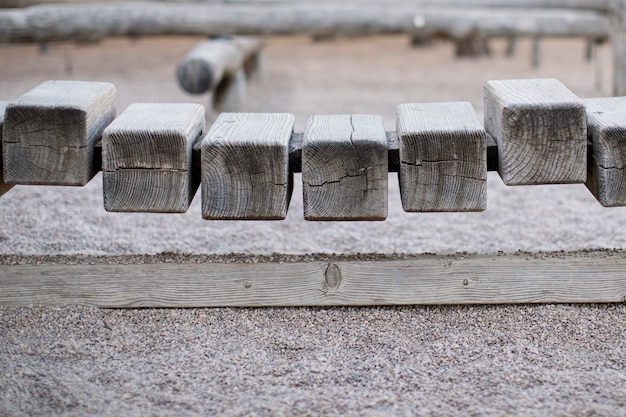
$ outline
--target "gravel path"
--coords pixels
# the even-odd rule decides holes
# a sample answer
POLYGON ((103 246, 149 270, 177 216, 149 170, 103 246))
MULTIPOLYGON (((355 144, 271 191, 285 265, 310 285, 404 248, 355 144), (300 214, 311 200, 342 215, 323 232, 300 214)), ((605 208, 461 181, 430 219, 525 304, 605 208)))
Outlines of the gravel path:
MULTIPOLYGON (((473 306, 465 307, 105 310, 74 306, 62 307, 0 308, 0 416, 43 415, 439 415, 626 415, 626 306, 612 305, 473 306)), ((389 220, 375 223, 316 223, 303 221, 301 190, 297 185, 287 220, 279 222, 208 222, 200 219, 199 194, 188 213, 180 215, 111 214, 103 211, 100 175, 84 188, 16 187, 0 199, 0 255, 136 255, 166 252, 202 254, 343 253, 434 253, 563 250, 626 248, 626 237, 622 231, 625 209, 602 209, 583 186, 505 187, 495 173, 488 178, 488 209, 485 213, 407 214, 401 211, 395 174, 390 176, 389 220)), ((426 49, 408 49, 406 39, 391 37, 312 44, 305 38, 272 39, 267 48, 266 81, 250 86, 249 111, 293 111, 299 130, 310 113, 374 113, 383 115, 387 129, 393 130, 395 105, 415 101, 468 100, 482 114, 482 84, 488 79, 556 76, 581 97, 609 94, 610 62, 604 62, 600 90, 594 89, 594 64, 583 62, 583 42, 545 41, 542 68, 530 69, 530 45, 522 42, 516 59, 502 58, 503 44, 495 44, 496 54, 489 59, 454 61, 450 44, 426 49)), ((195 39, 155 39, 136 42, 115 39, 98 46, 75 46, 73 75, 63 74, 63 47, 55 47, 43 57, 31 46, 0 45, 0 99, 13 99, 44 80, 66 78, 110 81, 117 84, 120 110, 135 101, 183 101, 207 104, 207 98, 185 96, 173 82, 174 66, 195 39)))

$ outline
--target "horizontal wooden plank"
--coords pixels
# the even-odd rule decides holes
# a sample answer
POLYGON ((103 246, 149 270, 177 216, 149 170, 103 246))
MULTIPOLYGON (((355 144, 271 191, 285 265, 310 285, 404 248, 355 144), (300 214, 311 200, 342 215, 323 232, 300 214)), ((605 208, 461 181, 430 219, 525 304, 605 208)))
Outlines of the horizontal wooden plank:
POLYGON ((390 5, 383 2, 318 4, 311 2, 300 3, 228 4, 117 3, 42 5, 22 9, 0 10, 0 42, 32 42, 95 39, 111 36, 196 35, 253 34, 357 34, 412 33, 439 34, 462 38, 475 31, 494 36, 522 35, 608 37, 610 26, 608 17, 600 12, 584 10, 534 8, 469 8, 454 6, 423 5, 417 6, 408 2, 390 5))
POLYGON ((417 304, 575 303, 626 302, 626 256, 622 252, 615 254, 602 253, 585 257, 579 254, 525 255, 436 256, 432 255, 412 256, 405 260, 381 258, 378 254, 371 260, 350 260, 346 257, 311 261, 305 256, 284 262, 181 263, 111 264, 97 262, 88 266, 89 259, 78 260, 84 264, 0 265, 0 305, 9 306, 83 304, 104 307, 202 307, 233 306, 248 307, 271 306, 390 305, 417 304))

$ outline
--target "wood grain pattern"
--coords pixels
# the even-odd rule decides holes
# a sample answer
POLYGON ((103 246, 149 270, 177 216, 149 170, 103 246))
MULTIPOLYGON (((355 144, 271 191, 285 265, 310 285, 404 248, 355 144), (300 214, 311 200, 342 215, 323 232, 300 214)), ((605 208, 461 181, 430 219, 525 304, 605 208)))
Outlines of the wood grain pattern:
POLYGON ((605 37, 610 33, 609 19, 601 12, 584 10, 560 9, 506 7, 494 8, 488 6, 475 8, 461 7, 449 4, 442 6, 433 2, 427 7, 417 7, 413 2, 403 1, 391 6, 383 2, 328 2, 321 4, 315 2, 247 4, 205 4, 201 3, 181 4, 148 3, 65 5, 40 5, 21 10, 0 11, 0 42, 38 42, 68 40, 98 39, 107 36, 191 35, 220 36, 226 34, 320 34, 325 35, 340 34, 420 33, 448 35, 453 38, 463 37, 473 32, 479 32, 490 36, 529 35, 556 36, 605 37), (416 28, 414 18, 428 23, 416 28))
POLYGON ((400 163, 399 178, 402 204, 405 211, 416 212, 483 211, 486 207, 487 153, 486 134, 470 103, 464 102, 450 103, 417 103, 400 105, 397 109, 397 130, 400 143, 400 163))
POLYGON ((395 260, 262 263, 217 263, 118 265, 107 264, 85 265, 71 265, 55 264, 0 266, 0 305, 8 306, 83 304, 104 307, 205 307, 231 306, 235 307, 438 304, 567 303, 626 302, 626 260, 623 255, 612 257, 593 256, 588 258, 572 256, 542 259, 511 255, 493 256, 445 257, 425 255, 408 260, 395 260))
POLYGON ((146 212, 160 212, 181 213, 187 210, 199 185, 192 176, 192 144, 205 128, 205 110, 203 106, 195 104, 170 103, 136 103, 129 106, 104 132, 102 140, 102 159, 104 206, 107 211, 146 212))
POLYGON ((308 118, 304 134, 302 148, 302 171, 304 216, 306 220, 383 220, 387 218, 388 192, 388 145, 382 117, 373 115, 317 115, 308 118))
POLYGON ((4 182, 2 156, 2 145, 3 129, 5 112, 6 108, 10 103, 7 101, 0 101, 0 197, 7 192, 12 188, 12 185, 7 184, 4 182))
POLYGON ((556 79, 535 79, 533 80, 512 80, 490 81, 485 84, 485 129, 497 140, 499 156, 499 172, 505 184, 512 185, 583 183, 586 178, 587 149, 586 116, 583 102, 556 79))
POLYGON ((289 143, 293 132, 294 116, 286 113, 263 114, 241 113, 221 113, 201 143, 202 173, 202 211, 204 219, 235 220, 280 220, 286 217, 292 190, 292 175, 289 169, 289 143))
POLYGON ((626 97, 612 97, 608 98, 584 99, 587 113, 588 132, 592 142, 592 153, 589 158, 590 162, 586 185, 601 204, 606 207, 626 206, 626 97))
POLYGON ((193 94, 202 94, 215 88, 224 77, 231 76, 238 70, 245 67, 246 63, 263 47, 260 38, 250 37, 234 37, 232 38, 221 38, 204 41, 197 44, 184 58, 179 65, 176 72, 179 85, 186 91, 193 94))
POLYGON ((85 185, 96 173, 93 160, 94 144, 100 137, 104 129, 114 117, 116 96, 115 88, 111 83, 72 81, 47 81, 20 97, 6 108, 3 141, 3 150, 5 182, 13 184, 64 185, 85 185))

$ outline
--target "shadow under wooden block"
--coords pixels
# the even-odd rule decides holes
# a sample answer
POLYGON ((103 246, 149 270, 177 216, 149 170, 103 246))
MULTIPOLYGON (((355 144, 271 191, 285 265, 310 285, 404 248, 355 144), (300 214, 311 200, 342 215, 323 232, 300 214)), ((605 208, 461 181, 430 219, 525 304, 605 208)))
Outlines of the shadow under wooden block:
POLYGON ((8 106, 6 110, 3 140, 3 152, 5 181, 10 184, 67 185, 85 185, 96 173, 93 158, 95 142, 101 137, 102 132, 115 116, 116 89, 112 84, 99 82, 65 81, 47 81, 22 96, 8 106))
POLYGON ((3 173, 2 152, 2 144, 3 130, 5 110, 9 103, 5 101, 0 101, 0 197, 7 192, 12 188, 12 185, 6 184, 4 181, 3 173))
POLYGON ((450 103, 417 103, 400 105, 397 109, 397 130, 400 143, 400 161, 399 176, 401 197, 403 209, 408 212, 436 212, 481 211, 486 209, 487 151, 486 134, 470 103, 464 102, 452 102, 450 103))
POLYGON ((266 114, 258 113, 221 113, 201 143, 202 211, 204 219, 223 220, 281 220, 286 217, 292 190, 292 175, 289 168, 289 143, 293 133, 294 115, 284 113, 266 114))
POLYGON ((606 207, 626 206, 626 97, 611 97, 605 98, 585 99, 589 135, 592 142, 592 150, 586 184, 587 187, 601 204, 606 207))
POLYGON ((205 108, 199 104, 137 103, 129 106, 104 132, 102 140, 102 160, 104 204, 106 210, 116 212, 138 212, 181 213, 186 212, 197 190, 198 184, 194 179, 192 173, 192 148, 194 140, 205 130, 205 108))
POLYGON ((318 115, 309 117, 305 130, 302 147, 302 171, 304 214, 305 220, 385 220, 387 216, 388 196, 387 186, 388 170, 388 153, 387 138, 381 116, 371 115, 318 115))
POLYGON ((581 100, 556 79, 528 79, 515 80, 488 81, 485 86, 485 129, 497 141, 499 158, 499 172, 505 184, 510 185, 585 183, 587 171, 587 140, 585 107, 581 100))

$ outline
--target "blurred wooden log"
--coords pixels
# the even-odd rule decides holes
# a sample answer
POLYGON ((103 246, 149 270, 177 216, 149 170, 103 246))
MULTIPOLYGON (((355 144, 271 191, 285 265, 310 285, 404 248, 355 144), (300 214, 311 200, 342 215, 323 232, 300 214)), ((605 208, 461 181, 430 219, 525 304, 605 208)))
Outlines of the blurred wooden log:
POLYGON ((35 88, 7 106, 5 115, 3 142, 4 181, 10 184, 64 185, 85 185, 96 173, 93 161, 94 145, 113 118, 115 112, 116 90, 112 84, 99 82, 65 81, 48 81, 35 88))
POLYGON ((6 184, 4 181, 3 173, 2 152, 2 145, 3 129, 5 113, 5 109, 10 103, 6 101, 0 101, 0 197, 7 192, 12 188, 12 185, 6 184))
POLYGON ((592 153, 589 158, 590 162, 586 185, 592 193, 604 207, 611 207, 626 206, 626 97, 603 98, 589 99, 584 100, 586 108, 589 133, 592 141, 592 153))
POLYGON ((247 94, 247 82, 244 68, 241 68, 233 74, 224 78, 217 87, 212 97, 212 105, 215 110, 219 112, 232 112, 241 111, 244 107, 247 94))
POLYGON ((194 141, 205 128, 205 108, 197 104, 140 103, 130 105, 104 132, 102 140, 102 159, 104 204, 106 211, 123 212, 157 212, 182 213, 187 211, 199 184, 192 177, 192 146, 194 141))
POLYGON ((293 132, 294 116, 286 113, 263 114, 241 113, 221 113, 201 143, 202 173, 202 214, 204 219, 225 220, 280 220, 286 217, 292 190, 292 176, 289 169, 289 143, 293 132))
POLYGON ((399 105, 397 111, 397 130, 400 142, 400 167, 399 176, 401 197, 403 208, 407 212, 462 211, 481 211, 486 209, 487 152, 486 134, 470 103, 419 103, 399 105))
POLYGON ((587 150, 586 116, 583 102, 556 79, 536 79, 534 80, 512 80, 488 81, 485 86, 485 129, 496 139, 499 153, 499 172, 506 185, 516 185, 584 183, 586 178, 587 150))
POLYGON ((0 9, 0 42, 36 42, 95 39, 114 36, 148 36, 165 34, 219 36, 226 34, 347 34, 418 33, 447 35, 454 38, 461 38, 476 31, 491 36, 508 36, 512 35, 607 37, 610 32, 609 20, 603 13, 587 10, 531 8, 472 8, 452 6, 420 5, 402 3, 391 7, 384 3, 335 3, 331 4, 304 3, 230 4, 217 5, 190 3, 175 4, 157 3, 120 3, 41 5, 20 9, 0 9))
POLYGON ((204 41, 196 45, 185 57, 177 69, 177 78, 180 86, 186 91, 193 94, 202 94, 215 88, 223 78, 234 76, 237 71, 243 68, 255 68, 247 62, 254 60, 253 56, 259 53, 262 47, 262 41, 255 37, 234 37, 232 38, 221 38, 204 41))
POLYGON ((388 162, 387 139, 381 117, 372 115, 325 115, 308 117, 302 147, 302 171, 304 214, 305 220, 384 220, 387 216, 387 202, 388 162))

